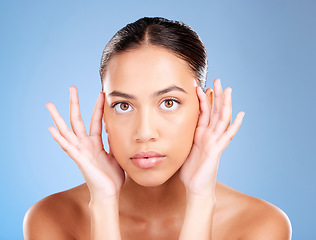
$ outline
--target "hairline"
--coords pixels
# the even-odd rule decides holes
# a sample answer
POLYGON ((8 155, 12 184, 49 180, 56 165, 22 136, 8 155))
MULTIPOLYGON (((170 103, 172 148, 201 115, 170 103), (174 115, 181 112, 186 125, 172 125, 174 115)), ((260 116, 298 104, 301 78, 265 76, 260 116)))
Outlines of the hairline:
POLYGON ((200 87, 200 82, 197 78, 196 74, 193 70, 190 65, 182 55, 174 51, 173 50, 162 45, 152 43, 149 41, 143 41, 139 44, 134 44, 127 49, 124 49, 126 50, 116 52, 109 56, 109 58, 104 66, 101 77, 102 83, 102 92, 104 92, 104 79, 108 65, 111 60, 114 56, 118 56, 123 54, 127 52, 131 52, 147 47, 162 48, 166 50, 184 62, 185 62, 186 65, 188 69, 193 75, 196 80, 197 83, 200 87))

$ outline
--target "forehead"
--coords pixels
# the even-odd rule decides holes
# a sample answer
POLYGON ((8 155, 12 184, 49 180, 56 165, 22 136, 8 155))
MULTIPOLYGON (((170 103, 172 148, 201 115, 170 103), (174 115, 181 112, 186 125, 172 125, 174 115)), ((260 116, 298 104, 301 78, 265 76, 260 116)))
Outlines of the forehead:
POLYGON ((108 63, 107 69, 103 77, 104 91, 106 92, 114 90, 130 91, 133 89, 143 89, 147 91, 155 91, 168 86, 173 85, 179 86, 183 88, 190 88, 195 87, 196 83, 193 73, 189 67, 188 63, 178 57, 173 53, 166 49, 161 47, 151 46, 144 46, 133 50, 124 52, 113 56, 108 63))

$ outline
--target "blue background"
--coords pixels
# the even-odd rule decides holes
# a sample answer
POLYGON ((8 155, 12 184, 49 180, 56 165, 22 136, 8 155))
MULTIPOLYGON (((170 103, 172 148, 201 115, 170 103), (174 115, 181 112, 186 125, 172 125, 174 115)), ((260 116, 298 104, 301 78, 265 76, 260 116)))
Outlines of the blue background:
POLYGON ((22 239, 22 224, 24 215, 29 207, 47 195, 71 188, 84 182, 79 169, 54 141, 47 129, 53 124, 45 105, 48 101, 54 102, 64 118, 68 119, 69 86, 74 85, 78 87, 84 122, 88 126, 95 102, 101 88, 98 68, 103 48, 117 30, 143 16, 160 16, 185 22, 198 32, 207 47, 209 62, 208 87, 215 78, 221 78, 224 87, 233 87, 233 115, 242 110, 246 112, 244 121, 237 135, 222 155, 218 179, 242 192, 264 199, 276 205, 286 212, 292 222, 294 239, 315 239, 316 231, 315 225, 316 181, 315 167, 316 103, 315 89, 316 85, 316 1, 293 1, 254 1, 250 0, 232 1, 178 1, 163 0, 157 1, 85 1, 81 0, 49 1, 2 1, 0 8, 0 36, 1 122, 0 180, 1 184, 0 213, 0 239, 22 239))

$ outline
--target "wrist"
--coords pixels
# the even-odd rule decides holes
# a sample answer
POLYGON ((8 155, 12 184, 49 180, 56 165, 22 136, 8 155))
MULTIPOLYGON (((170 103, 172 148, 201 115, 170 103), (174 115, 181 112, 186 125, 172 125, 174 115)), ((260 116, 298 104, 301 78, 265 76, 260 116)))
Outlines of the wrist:
POLYGON ((198 208, 205 209, 214 210, 216 206, 216 201, 215 196, 209 195, 187 195, 187 208, 200 209, 198 208))
POLYGON ((89 205, 89 209, 91 221, 91 239, 96 240, 102 239, 117 240, 121 239, 120 233, 119 222, 119 211, 118 207, 119 203, 117 198, 91 198, 89 205))
POLYGON ((91 196, 89 204, 89 208, 90 210, 101 207, 101 208, 108 207, 118 206, 119 198, 115 196, 111 197, 93 197, 91 196))
POLYGON ((192 191, 187 190, 186 193, 187 202, 188 201, 201 202, 205 201, 206 202, 213 202, 214 204, 216 203, 215 190, 209 190, 204 192, 198 191, 200 192, 192 191))
POLYGON ((187 202, 185 216, 179 239, 182 240, 200 239, 201 240, 211 239, 213 220, 216 204, 215 197, 210 194, 201 195, 191 194, 187 194, 187 202))

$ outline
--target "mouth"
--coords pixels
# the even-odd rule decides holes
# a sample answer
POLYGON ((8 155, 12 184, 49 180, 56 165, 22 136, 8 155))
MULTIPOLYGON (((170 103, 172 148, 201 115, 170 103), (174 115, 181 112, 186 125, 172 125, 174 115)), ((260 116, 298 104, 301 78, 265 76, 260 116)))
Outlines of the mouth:
POLYGON ((145 152, 140 152, 136 154, 132 157, 130 159, 133 164, 137 167, 141 169, 148 169, 153 168, 157 166, 162 162, 163 162, 166 157, 167 156, 165 156, 153 151, 147 151, 145 152))

